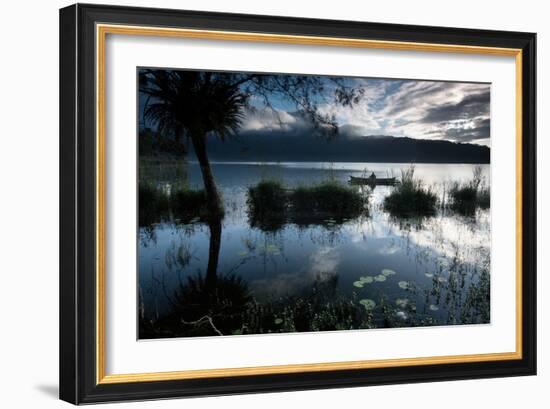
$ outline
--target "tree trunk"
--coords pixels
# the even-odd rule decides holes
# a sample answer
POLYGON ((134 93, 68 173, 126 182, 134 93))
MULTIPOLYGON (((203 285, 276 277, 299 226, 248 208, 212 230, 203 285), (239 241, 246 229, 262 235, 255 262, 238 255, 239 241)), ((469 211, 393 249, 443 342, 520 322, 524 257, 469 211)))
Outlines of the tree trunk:
POLYGON ((221 201, 211 169, 206 150, 206 135, 202 134, 194 134, 191 139, 200 167, 203 179, 207 202, 207 207, 209 214, 209 219, 221 219, 224 213, 223 207, 221 201))
POLYGON ((216 219, 211 219, 208 224, 209 224, 210 233, 209 254, 207 269, 205 280, 205 286, 208 290, 212 290, 216 287, 217 277, 217 273, 220 249, 221 245, 221 237, 222 229, 221 218, 216 219))
POLYGON ((212 290, 216 287, 217 273, 221 243, 221 238, 222 226, 221 221, 224 214, 224 211, 220 196, 217 189, 208 158, 206 150, 206 135, 199 133, 193 133, 192 142, 200 167, 203 179, 207 203, 208 217, 208 223, 210 232, 209 256, 205 281, 206 288, 212 290))

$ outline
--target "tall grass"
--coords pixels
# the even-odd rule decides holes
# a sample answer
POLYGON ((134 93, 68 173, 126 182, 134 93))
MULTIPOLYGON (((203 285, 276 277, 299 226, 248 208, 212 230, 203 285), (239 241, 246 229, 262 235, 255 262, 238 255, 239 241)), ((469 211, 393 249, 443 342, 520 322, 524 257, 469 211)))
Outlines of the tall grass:
POLYGON ((461 184, 456 182, 452 185, 449 192, 450 200, 450 208, 461 214, 470 215, 475 213, 477 207, 485 209, 490 207, 490 192, 489 188, 486 184, 485 179, 482 174, 482 169, 480 166, 476 166, 473 171, 473 176, 471 180, 466 183, 461 184))
POLYGON ((251 226, 260 228, 265 231, 276 231, 282 228, 287 221, 286 209, 288 208, 288 194, 284 186, 279 180, 267 179, 261 181, 255 186, 249 188, 247 194, 247 201, 249 221, 251 226))
POLYGON ((411 166, 407 169, 401 171, 401 181, 389 195, 384 200, 384 209, 394 216, 405 216, 428 215, 435 213, 437 201, 437 197, 431 188, 424 187, 422 181, 414 177, 415 166, 411 166))
POLYGON ((156 223, 172 219, 176 219, 180 221, 185 222, 195 219, 200 219, 204 218, 208 215, 206 193, 202 190, 192 190, 187 188, 183 188, 176 190, 171 190, 162 189, 151 184, 141 182, 139 185, 139 225, 143 227, 156 223))
POLYGON ((276 230, 286 223, 291 222, 301 225, 306 225, 314 221, 320 222, 324 219, 330 218, 341 219, 354 218, 367 212, 366 205, 368 201, 368 196, 353 188, 331 179, 311 186, 299 186, 293 189, 288 188, 281 182, 277 180, 264 180, 249 188, 247 201, 249 216, 252 225, 267 230, 276 230))
POLYGON ((279 213, 284 212, 288 206, 289 202, 289 194, 281 182, 273 179, 259 181, 257 185, 249 188, 248 191, 247 203, 250 211, 260 217, 267 217, 279 213))
POLYGON ((317 185, 309 186, 300 186, 293 190, 290 196, 291 205, 294 211, 301 212, 325 212, 337 215, 357 215, 364 211, 366 202, 366 197, 357 190, 338 182, 334 180, 327 180, 317 185))

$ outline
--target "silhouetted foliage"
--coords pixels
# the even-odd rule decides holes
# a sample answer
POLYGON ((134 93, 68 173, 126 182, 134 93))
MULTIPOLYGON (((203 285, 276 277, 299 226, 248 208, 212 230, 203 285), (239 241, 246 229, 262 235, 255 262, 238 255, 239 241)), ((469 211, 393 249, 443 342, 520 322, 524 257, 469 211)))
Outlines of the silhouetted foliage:
POLYGON ((139 223, 140 227, 150 226, 152 224, 170 220, 176 220, 181 223, 190 221, 194 219, 206 220, 209 214, 206 195, 203 190, 193 190, 185 188, 168 193, 159 188, 154 187, 150 184, 140 183, 139 188, 139 223))
POLYGON ((490 207, 490 192, 489 188, 485 186, 485 181, 483 176, 481 167, 478 166, 474 168, 473 177, 469 182, 462 184, 455 182, 452 186, 449 193, 451 201, 450 207, 457 212, 463 215, 473 215, 478 207, 485 209, 490 207))
POLYGON ((176 139, 170 136, 166 136, 159 132, 155 132, 149 128, 139 130, 139 153, 140 157, 152 157, 156 156, 171 157, 183 159, 187 152, 186 147, 181 140, 176 139))
POLYGON ((333 85, 334 102, 344 106, 349 106, 358 103, 364 92, 363 88, 357 89, 346 85, 346 80, 341 78, 299 75, 271 75, 267 74, 149 69, 142 69, 139 73, 139 89, 144 98, 143 119, 144 126, 151 123, 162 136, 177 140, 190 139, 200 165, 210 214, 223 216, 223 208, 212 172, 206 149, 208 136, 216 136, 222 140, 236 133, 244 117, 244 109, 257 109, 248 103, 252 96, 273 112, 277 113, 272 104, 274 98, 287 100, 295 106, 298 113, 312 124, 318 132, 330 138, 338 133, 337 123, 331 115, 321 113, 318 108, 319 102, 326 99, 326 89, 327 81, 333 85))
POLYGON ((434 214, 436 210, 437 196, 428 188, 423 187, 422 181, 414 177, 414 166, 411 166, 409 169, 402 171, 401 179, 399 184, 394 189, 384 200, 384 207, 392 216, 403 217, 430 215, 434 214))
POLYGON ((248 189, 248 196, 247 200, 250 225, 268 231, 273 231, 279 229, 286 223, 293 223, 303 226, 314 224, 341 223, 345 220, 352 219, 368 213, 367 206, 368 196, 357 189, 332 180, 325 181, 313 186, 300 186, 293 189, 287 188, 280 182, 275 180, 263 180, 256 185, 248 189))

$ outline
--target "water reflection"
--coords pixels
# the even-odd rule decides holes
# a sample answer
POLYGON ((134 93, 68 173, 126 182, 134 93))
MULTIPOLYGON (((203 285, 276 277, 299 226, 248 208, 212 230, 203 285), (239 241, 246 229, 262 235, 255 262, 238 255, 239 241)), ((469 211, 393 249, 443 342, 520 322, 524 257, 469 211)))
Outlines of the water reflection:
MULTIPOLYGON (((309 331, 363 328, 439 325, 489 322, 490 250, 490 210, 479 208, 472 214, 465 215, 443 208, 431 217, 413 218, 392 217, 382 209, 383 198, 393 188, 380 186, 371 192, 368 215, 354 218, 285 218, 266 225, 250 218, 246 205, 246 187, 255 184, 268 172, 297 185, 305 180, 321 180, 327 176, 324 169, 298 169, 275 166, 267 170, 262 166, 221 165, 213 167, 223 194, 226 215, 222 220, 181 220, 163 218, 140 228, 139 248, 140 318, 140 338, 146 338, 309 331)), ((441 175, 469 176, 462 164, 459 170, 446 169, 441 175)), ((431 175, 433 187, 440 192, 445 191, 444 180, 431 175)), ((350 169, 333 172, 343 179, 349 175, 350 169)), ((193 179, 194 170, 192 165, 189 170, 191 183, 200 179, 193 179)))

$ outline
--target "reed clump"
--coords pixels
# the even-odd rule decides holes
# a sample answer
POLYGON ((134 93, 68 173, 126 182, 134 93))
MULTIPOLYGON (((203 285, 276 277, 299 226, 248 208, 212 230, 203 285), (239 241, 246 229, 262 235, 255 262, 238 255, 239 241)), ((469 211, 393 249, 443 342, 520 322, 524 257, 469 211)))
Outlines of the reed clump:
POLYGON ((437 196, 430 187, 424 187, 422 180, 414 177, 415 168, 412 166, 407 169, 401 171, 401 178, 400 182, 395 188, 384 200, 384 209, 394 216, 422 216, 434 214, 436 210, 437 196))
POLYGON ((477 208, 486 209, 490 207, 490 191, 488 186, 486 186, 485 179, 482 174, 482 169, 480 166, 476 166, 473 171, 473 176, 471 180, 465 183, 461 183, 455 182, 451 187, 449 193, 451 209, 463 215, 469 215, 474 214, 477 208))
POLYGON ((140 183, 138 195, 139 205, 139 226, 148 226, 152 224, 174 219, 181 221, 187 221, 206 218, 208 214, 206 195, 204 190, 194 190, 185 187, 177 190, 165 189, 146 183, 140 183))
POLYGON ((353 188, 333 180, 324 181, 318 184, 307 186, 299 186, 293 189, 287 188, 280 180, 264 180, 249 188, 247 201, 249 217, 252 225, 269 230, 280 228, 284 223, 295 223, 301 225, 306 225, 310 223, 320 223, 326 219, 342 220, 355 218, 367 212, 368 196, 353 188))

